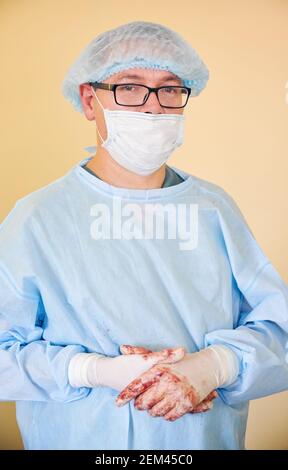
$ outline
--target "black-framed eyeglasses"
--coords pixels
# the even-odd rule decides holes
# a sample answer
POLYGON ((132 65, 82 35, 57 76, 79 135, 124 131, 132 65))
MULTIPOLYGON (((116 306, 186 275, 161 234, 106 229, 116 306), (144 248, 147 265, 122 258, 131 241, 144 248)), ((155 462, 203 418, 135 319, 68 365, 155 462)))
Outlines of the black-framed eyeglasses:
POLYGON ((97 82, 88 82, 94 88, 98 88, 113 91, 115 101, 118 105, 135 107, 136 106, 141 106, 145 104, 149 97, 151 92, 155 92, 157 96, 160 106, 167 108, 182 108, 186 106, 191 92, 191 88, 183 86, 167 86, 155 87, 157 88, 132 83, 114 84, 101 83, 97 82))

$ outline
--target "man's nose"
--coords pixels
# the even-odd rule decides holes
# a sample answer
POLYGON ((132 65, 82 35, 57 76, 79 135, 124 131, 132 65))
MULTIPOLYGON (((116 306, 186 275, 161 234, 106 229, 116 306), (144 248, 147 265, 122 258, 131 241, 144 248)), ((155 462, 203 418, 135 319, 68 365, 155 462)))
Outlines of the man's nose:
POLYGON ((155 92, 151 92, 145 104, 140 108, 141 112, 157 114, 157 113, 160 114, 164 113, 164 111, 159 102, 157 96, 155 92))

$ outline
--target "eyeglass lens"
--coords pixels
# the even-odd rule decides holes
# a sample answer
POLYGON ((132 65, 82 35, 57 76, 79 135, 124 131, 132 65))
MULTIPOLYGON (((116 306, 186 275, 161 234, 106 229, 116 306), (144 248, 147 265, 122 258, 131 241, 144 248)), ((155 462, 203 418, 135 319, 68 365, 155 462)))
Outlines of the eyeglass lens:
MULTIPOLYGON (((145 100, 148 93, 148 89, 142 85, 126 84, 116 86, 115 92, 116 96, 116 100, 119 104, 124 105, 137 106, 143 104, 145 100)), ((168 87, 162 88, 158 91, 158 96, 160 105, 170 107, 176 107, 174 108, 185 106, 188 98, 188 92, 186 88, 169 86, 168 87)))

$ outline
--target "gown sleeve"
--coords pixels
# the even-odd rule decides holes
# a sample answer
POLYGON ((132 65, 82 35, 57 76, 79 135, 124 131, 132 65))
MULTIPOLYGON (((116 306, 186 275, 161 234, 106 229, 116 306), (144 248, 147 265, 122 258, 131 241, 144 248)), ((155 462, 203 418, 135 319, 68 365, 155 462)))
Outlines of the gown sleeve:
POLYGON ((233 329, 221 329, 209 332, 205 335, 204 342, 206 347, 213 344, 222 344, 228 346, 237 354, 240 366, 239 374, 235 382, 224 388, 219 389, 219 394, 227 404, 232 405, 244 401, 262 397, 283 391, 288 389, 288 288, 271 262, 262 251, 239 208, 231 197, 226 193, 221 196, 218 213, 223 235, 233 274, 240 292, 241 300, 238 314, 234 321, 233 329))
POLYGON ((68 365, 72 357, 79 352, 86 352, 84 347, 80 345, 58 345, 43 339, 43 334, 46 314, 33 270, 32 255, 29 236, 29 225, 31 218, 27 213, 27 205, 24 198, 19 200, 0 226, 0 401, 14 401, 23 400, 68 402, 83 398, 89 394, 91 389, 84 387, 75 389, 68 382, 68 365))

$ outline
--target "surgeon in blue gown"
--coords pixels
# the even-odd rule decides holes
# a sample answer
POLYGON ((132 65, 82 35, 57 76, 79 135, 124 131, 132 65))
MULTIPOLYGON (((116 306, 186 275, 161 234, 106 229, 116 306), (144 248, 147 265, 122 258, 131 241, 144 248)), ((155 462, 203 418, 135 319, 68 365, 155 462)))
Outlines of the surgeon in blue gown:
POLYGON ((96 154, 83 157, 62 177, 18 200, 0 226, 0 400, 17 402, 17 420, 26 449, 244 449, 249 401, 288 389, 288 288, 257 242, 233 198, 221 187, 166 163, 173 151, 183 143, 184 108, 205 88, 209 71, 194 49, 177 33, 162 25, 137 20, 101 34, 90 43, 68 71, 63 83, 63 95, 90 121, 95 121, 97 130, 96 154), (147 207, 156 209, 154 220, 166 222, 160 236, 141 237, 142 217, 147 207), (118 403, 128 385, 160 370, 155 391, 147 387, 118 403), (145 396, 151 406, 135 407, 145 396))

